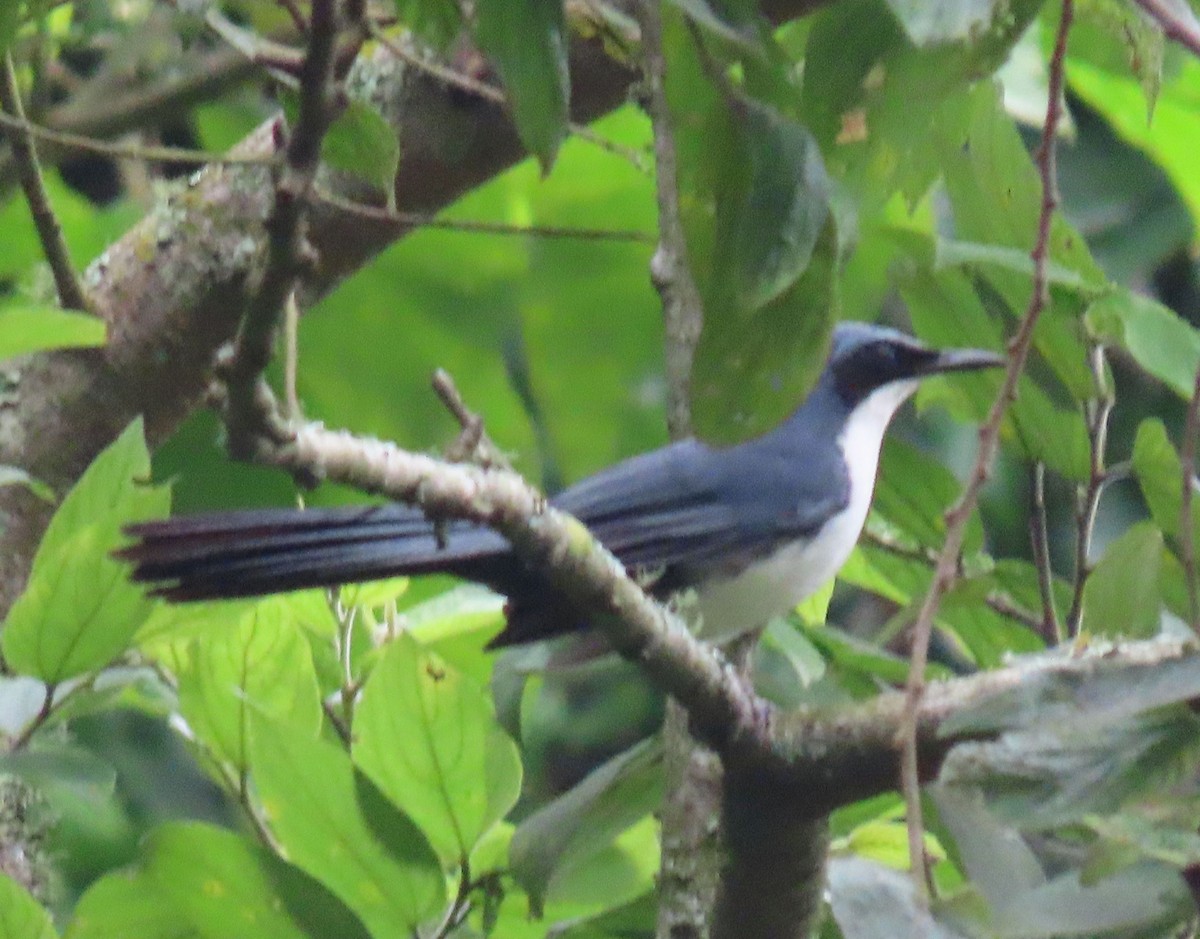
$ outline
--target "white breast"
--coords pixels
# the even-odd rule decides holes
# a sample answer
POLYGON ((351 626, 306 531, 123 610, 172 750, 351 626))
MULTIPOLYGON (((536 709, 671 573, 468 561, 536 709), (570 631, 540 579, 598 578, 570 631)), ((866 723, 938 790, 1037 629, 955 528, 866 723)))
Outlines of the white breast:
POLYGON ((883 435, 896 410, 917 388, 916 380, 888 384, 871 393, 851 413, 838 441, 849 470, 851 498, 845 510, 830 518, 812 539, 787 544, 735 576, 708 583, 699 592, 699 610, 702 617, 701 633, 707 638, 724 640, 765 624, 772 618, 782 616, 836 575, 855 545, 866 519, 872 498, 883 435))

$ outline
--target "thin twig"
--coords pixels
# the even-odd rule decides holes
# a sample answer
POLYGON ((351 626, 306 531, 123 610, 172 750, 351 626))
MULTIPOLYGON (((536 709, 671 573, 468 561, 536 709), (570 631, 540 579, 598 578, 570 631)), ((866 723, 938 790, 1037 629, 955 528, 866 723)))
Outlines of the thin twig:
POLYGON ((459 423, 462 432, 448 450, 447 458, 455 462, 473 462, 485 467, 512 468, 507 456, 495 445, 486 431, 482 418, 467 406, 451 376, 445 369, 437 368, 432 376, 431 385, 439 398, 459 423))
MULTIPOLYGON (((45 255, 52 272, 61 305, 66 309, 87 310, 89 306, 81 282, 70 258, 70 254, 44 184, 35 142, 27 132, 8 126, 7 134, 22 187, 45 255)), ((6 112, 23 122, 25 117, 12 56, 6 52, 0 77, 0 104, 6 112)))
POLYGON ((1187 408, 1181 447, 1181 506, 1179 540, 1181 562, 1184 568, 1188 594, 1190 622, 1194 631, 1200 634, 1200 597, 1198 591, 1192 507, 1196 476, 1197 460, 1197 439, 1200 434, 1200 370, 1195 379, 1194 392, 1187 408))
POLYGON ((1040 460, 1035 462, 1031 472, 1033 507, 1029 520, 1031 545, 1033 560, 1037 573, 1042 605, 1042 617, 1037 629, 1048 646, 1054 646, 1061 643, 1063 636, 1054 595, 1053 576, 1050 554, 1047 513, 1045 497, 1045 464, 1040 460))
POLYGON ((1200 28, 1190 7, 1162 0, 1135 0, 1136 4, 1153 20, 1159 25, 1166 37, 1179 43, 1200 57, 1200 28))
POLYGON ((463 220, 448 220, 425 214, 391 210, 386 208, 358 203, 323 192, 317 189, 312 196, 315 201, 369 220, 408 228, 419 227, 479 234, 586 240, 602 240, 650 244, 654 242, 653 235, 633 230, 592 229, 554 226, 516 226, 505 223, 463 220))
MULTIPOLYGON (((931 566, 936 565, 938 553, 932 550, 903 544, 877 530, 869 528, 863 532, 862 541, 898 557, 916 561, 931 566)), ((985 604, 994 611, 1023 625, 1041 634, 1043 622, 1042 618, 1014 602, 1010 597, 998 592, 988 593, 985 604)))
POLYGON ((639 5, 648 110, 653 129, 660 239, 650 266, 652 280, 662 299, 665 331, 666 369, 669 393, 667 421, 673 440, 691 433, 690 394, 693 359, 703 326, 702 300, 689 264, 679 199, 677 159, 670 110, 666 92, 666 61, 663 46, 661 14, 657 2, 644 2, 639 5))
POLYGON ((1067 636, 1072 639, 1078 636, 1082 625, 1085 587, 1092 571, 1090 558, 1092 538, 1100 501, 1108 478, 1104 463, 1108 423, 1114 402, 1113 394, 1107 383, 1103 345, 1096 344, 1091 348, 1090 361, 1096 393, 1086 406, 1086 417, 1090 456, 1088 481, 1076 492, 1076 547, 1073 596, 1066 624, 1067 636))
POLYGON ((338 33, 337 0, 312 0, 309 43, 301 70, 298 116, 286 147, 286 158, 275 187, 274 207, 266 225, 268 238, 266 264, 260 285, 246 306, 231 356, 222 368, 228 394, 226 418, 231 450, 253 449, 253 436, 262 430, 280 437, 286 436, 285 425, 268 426, 261 376, 271 360, 276 334, 289 297, 293 294, 305 263, 304 221, 319 160, 322 140, 330 122, 334 57, 338 33))
POLYGON ((1066 45, 1074 13, 1074 0, 1063 0, 1062 12, 1049 65, 1047 110, 1036 160, 1043 189, 1035 242, 1031 253, 1034 269, 1030 302, 1008 347, 1008 364, 1003 384, 979 433, 979 448, 976 460, 960 498, 946 514, 946 538, 914 628, 904 716, 896 738, 901 750, 901 780, 906 802, 909 845, 916 895, 926 903, 929 896, 925 860, 918 760, 917 722, 925 684, 925 674, 933 620, 942 597, 955 581, 966 528, 998 450, 1001 422, 1011 402, 1015 400, 1018 381, 1025 365, 1037 320, 1050 301, 1047 267, 1052 219, 1058 203, 1056 133, 1061 115, 1066 45))
POLYGON ((110 142, 91 137, 55 130, 0 112, 0 127, 19 132, 70 151, 85 152, 111 158, 155 162, 199 165, 204 164, 238 165, 243 164, 270 164, 278 161, 274 156, 250 155, 237 155, 165 146, 148 146, 110 142))
POLYGON ((292 290, 286 302, 284 316, 284 396, 285 418, 289 421, 298 421, 301 417, 301 412, 297 388, 298 378, 298 333, 300 313, 295 290, 292 290))

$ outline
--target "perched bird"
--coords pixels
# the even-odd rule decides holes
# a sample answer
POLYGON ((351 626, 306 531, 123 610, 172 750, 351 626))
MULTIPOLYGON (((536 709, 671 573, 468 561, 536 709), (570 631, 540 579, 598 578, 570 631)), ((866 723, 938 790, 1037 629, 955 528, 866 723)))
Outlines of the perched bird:
MULTIPOLYGON (((934 350, 893 329, 846 322, 836 327, 827 364, 811 393, 781 425, 760 437, 722 449, 689 439, 628 459, 585 479, 550 499, 553 505, 577 517, 632 572, 636 572, 658 597, 694 587, 704 635, 724 638, 784 614, 836 574, 860 536, 872 498, 883 437, 893 415, 926 375, 1001 366, 1002 356, 982 350, 934 350)), ((138 541, 118 553, 134 563, 133 580, 155 584, 155 592, 176 601, 250 596, 401 575, 444 572, 485 584, 508 598, 506 628, 493 644, 506 645, 570 632, 587 624, 582 614, 537 571, 523 565, 500 534, 459 520, 435 527, 418 509, 392 503, 380 506, 298 510, 256 510, 185 517, 133 525, 126 530, 138 541)))

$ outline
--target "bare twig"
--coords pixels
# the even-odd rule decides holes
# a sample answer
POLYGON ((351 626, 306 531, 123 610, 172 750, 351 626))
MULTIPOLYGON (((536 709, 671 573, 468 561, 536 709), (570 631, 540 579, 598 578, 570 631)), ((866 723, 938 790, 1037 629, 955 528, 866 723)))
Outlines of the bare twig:
MULTIPOLYGON (((89 306, 82 284, 74 267, 59 223, 49 199, 42 176, 35 142, 27 132, 8 126, 7 133, 17 167, 19 177, 41 245, 53 275, 61 305, 67 309, 87 310, 89 306)), ((13 61, 10 54, 5 53, 0 81, 0 104, 7 113, 23 122, 25 117, 13 61)))
POLYGON ((420 227, 469 233, 511 236, 515 235, 547 238, 618 241, 650 244, 653 236, 635 230, 597 229, 551 226, 516 226, 504 223, 478 221, 441 219, 427 214, 398 211, 351 201, 316 190, 313 194, 314 200, 363 218, 395 225, 401 229, 420 227))
POLYGON ((1031 472, 1033 506, 1029 521, 1032 556, 1037 573, 1042 605, 1042 617, 1037 628, 1047 645, 1056 645, 1062 641, 1063 636, 1054 595, 1053 570, 1051 565, 1045 492, 1045 464, 1041 461, 1036 461, 1031 472))
POLYGON ((998 450, 1001 421, 1014 397, 1032 341, 1034 327, 1049 302, 1047 263, 1052 219, 1058 203, 1056 133, 1061 115, 1066 45, 1074 13, 1074 0, 1063 0, 1062 12, 1049 65, 1048 104, 1036 161, 1043 190, 1035 243, 1030 255, 1034 266, 1031 299, 1008 348, 1009 361, 1003 384, 979 433, 978 455, 960 498, 946 514, 946 538, 913 630, 913 641, 907 685, 905 715, 895 739, 901 750, 901 779, 906 802, 910 853, 917 896, 928 901, 918 758, 917 726, 934 617, 942 597, 955 581, 966 528, 998 450))
POLYGON ((1165 36, 1181 44, 1195 55, 1200 56, 1200 28, 1190 7, 1185 5, 1181 7, 1165 0, 1135 0, 1136 4, 1154 21, 1160 26, 1165 36))
POLYGON ((297 388, 298 374, 299 339, 298 335, 300 312, 295 289, 289 295, 285 305, 284 322, 284 398, 285 418, 290 422, 298 421, 302 417, 297 388))
POLYGON ((235 165, 240 164, 270 164, 276 161, 273 157, 260 155, 236 155, 164 146, 150 146, 116 143, 44 127, 0 111, 0 126, 55 145, 63 150, 85 152, 115 159, 123 159, 153 162, 202 165, 207 164, 235 165))
POLYGON ((439 398, 459 423, 462 432, 448 450, 447 457, 455 462, 469 461, 484 467, 512 468, 507 456, 495 445, 486 431, 482 418, 467 406, 451 376, 445 369, 437 368, 432 376, 431 385, 439 398))
POLYGON ((222 369, 228 392, 226 419, 231 450, 253 449, 253 435, 263 430, 277 436, 286 436, 286 427, 269 425, 263 418, 268 414, 260 386, 262 374, 272 358, 275 335, 304 265, 304 219, 319 160, 321 142, 331 120, 332 76, 338 31, 337 0, 313 0, 311 12, 310 40, 301 70, 298 117, 287 144, 285 162, 275 186, 274 206, 267 223, 267 260, 260 285, 245 309, 231 356, 222 369))
POLYGON ((1113 395, 1106 382, 1104 348, 1097 344, 1090 349, 1090 362, 1096 390, 1095 397, 1086 404, 1086 417, 1090 456, 1088 481, 1076 493, 1076 545, 1073 596, 1066 623, 1067 635, 1071 638, 1078 636, 1082 625, 1085 586, 1092 570, 1090 550, 1099 504, 1107 479, 1104 461, 1109 417, 1114 403, 1113 395))
POLYGON ((1197 439, 1200 434, 1200 371, 1198 371, 1192 397, 1187 408, 1181 447, 1181 503, 1179 541, 1181 562, 1184 569, 1188 594, 1190 623, 1194 631, 1200 633, 1200 598, 1198 592, 1193 517, 1193 499, 1196 482, 1197 456, 1197 439))

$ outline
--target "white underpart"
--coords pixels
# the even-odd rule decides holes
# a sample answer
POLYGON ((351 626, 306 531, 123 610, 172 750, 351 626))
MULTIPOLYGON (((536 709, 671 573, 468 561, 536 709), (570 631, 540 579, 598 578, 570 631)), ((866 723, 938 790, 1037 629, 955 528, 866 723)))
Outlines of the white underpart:
POLYGON ((849 470, 851 499, 845 510, 831 518, 812 539, 787 545, 733 577, 709 583, 698 592, 702 634, 709 638, 727 639, 785 614, 835 576, 857 543, 867 516, 872 498, 883 435, 896 411, 917 388, 917 380, 894 382, 873 391, 852 411, 838 440, 849 470))

